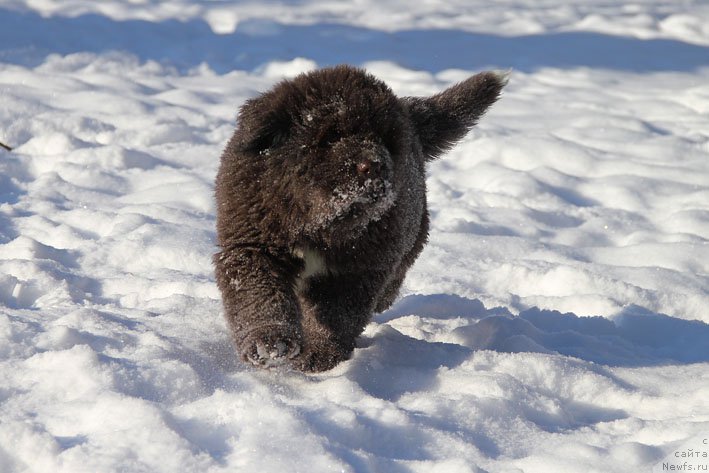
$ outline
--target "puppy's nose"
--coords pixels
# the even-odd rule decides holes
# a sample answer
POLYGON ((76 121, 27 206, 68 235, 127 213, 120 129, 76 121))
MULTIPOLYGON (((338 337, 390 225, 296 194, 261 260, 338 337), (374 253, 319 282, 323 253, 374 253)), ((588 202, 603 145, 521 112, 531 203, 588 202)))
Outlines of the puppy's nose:
POLYGON ((357 171, 360 176, 366 178, 372 178, 378 176, 380 172, 381 168, 381 164, 379 161, 375 161, 368 159, 364 159, 357 164, 357 171))

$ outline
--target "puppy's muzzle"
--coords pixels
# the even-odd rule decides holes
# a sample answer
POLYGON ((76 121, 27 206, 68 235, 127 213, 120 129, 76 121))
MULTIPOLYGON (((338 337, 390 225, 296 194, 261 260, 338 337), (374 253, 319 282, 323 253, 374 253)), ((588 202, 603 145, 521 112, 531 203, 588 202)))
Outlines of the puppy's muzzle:
POLYGON ((362 188, 371 190, 372 184, 383 181, 388 181, 390 176, 391 158, 386 150, 379 149, 375 150, 368 150, 361 153, 355 160, 355 168, 357 183, 362 188))
POLYGON ((389 176, 388 168, 386 164, 381 161, 379 157, 368 158, 364 157, 358 161, 356 166, 357 182, 361 195, 371 201, 375 201, 382 197, 386 191, 386 186, 389 176))
POLYGON ((374 160, 365 158, 357 164, 357 172, 361 179, 372 179, 378 177, 382 168, 381 164, 378 160, 374 160))
MULTIPOLYGON (((365 158, 358 162, 356 167, 357 173, 357 180, 359 187, 371 194, 374 189, 379 187, 383 180, 387 179, 387 173, 380 161, 365 158)), ((377 195, 377 192, 372 193, 377 195)))

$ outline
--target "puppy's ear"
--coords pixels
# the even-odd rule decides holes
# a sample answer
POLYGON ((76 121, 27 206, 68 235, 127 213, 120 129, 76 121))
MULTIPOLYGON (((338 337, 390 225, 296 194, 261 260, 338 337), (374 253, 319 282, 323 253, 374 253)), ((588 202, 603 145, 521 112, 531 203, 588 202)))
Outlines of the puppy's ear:
POLYGON ((246 101, 240 110, 238 117, 238 130, 235 136, 237 145, 242 151, 260 152, 270 148, 277 147, 285 142, 289 136, 292 124, 292 120, 286 109, 285 104, 279 102, 278 98, 268 93, 246 101))
POLYGON ((509 80, 509 72, 499 71, 490 71, 480 73, 433 96, 426 98, 406 97, 402 100, 408 105, 409 113, 423 148, 423 152, 428 160, 433 160, 449 149, 467 133, 490 106, 498 99, 503 88, 509 80))

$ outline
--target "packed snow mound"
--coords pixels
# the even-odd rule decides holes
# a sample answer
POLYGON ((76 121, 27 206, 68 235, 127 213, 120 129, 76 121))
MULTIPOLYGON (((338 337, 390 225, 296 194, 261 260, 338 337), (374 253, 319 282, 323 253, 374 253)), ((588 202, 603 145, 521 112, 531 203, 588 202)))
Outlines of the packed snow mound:
POLYGON ((635 5, 607 1, 423 2, 266 2, 4 1, 0 40, 0 140, 15 150, 0 149, 0 472, 112 472, 239 471, 452 472, 645 471, 709 430, 709 34, 709 7, 702 1, 649 0, 635 5), (210 259, 215 250, 213 183, 221 151, 233 131, 238 105, 282 79, 312 68, 342 62, 360 65, 387 82, 398 95, 430 95, 484 68, 515 69, 503 96, 462 144, 430 166, 427 184, 432 226, 429 245, 408 276, 399 301, 369 325, 351 359, 320 375, 254 370, 239 364, 226 328, 210 259))

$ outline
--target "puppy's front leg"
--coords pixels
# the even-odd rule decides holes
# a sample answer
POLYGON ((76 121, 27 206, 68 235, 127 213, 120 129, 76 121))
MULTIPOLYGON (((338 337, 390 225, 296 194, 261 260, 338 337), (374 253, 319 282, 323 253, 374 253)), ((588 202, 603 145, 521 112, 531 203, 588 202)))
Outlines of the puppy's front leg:
POLYGON ((361 273, 354 272, 316 275, 309 279, 299 295, 303 312, 303 351, 291 361, 292 366, 302 371, 315 372, 329 370, 340 362, 350 357, 355 347, 356 338, 360 335, 369 321, 379 293, 386 277, 385 272, 368 271, 361 273))
POLYGON ((258 366, 265 367, 280 364, 286 360, 295 357, 301 350, 302 339, 301 332, 301 314, 298 302, 293 290, 293 274, 298 272, 287 258, 277 256, 278 252, 257 248, 235 247, 218 252, 214 257, 217 283, 222 293, 226 318, 229 324, 239 353, 244 360, 258 366))

